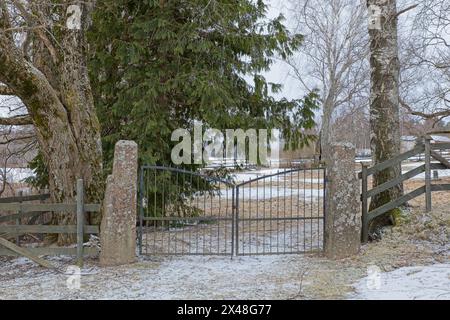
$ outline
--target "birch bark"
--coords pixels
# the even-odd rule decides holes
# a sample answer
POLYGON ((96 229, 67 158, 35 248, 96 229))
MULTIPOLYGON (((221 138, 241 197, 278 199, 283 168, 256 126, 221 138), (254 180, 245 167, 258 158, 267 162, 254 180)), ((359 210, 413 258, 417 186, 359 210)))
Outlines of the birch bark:
MULTIPOLYGON (((398 55, 397 16, 396 0, 368 0, 367 4, 369 12, 370 57, 371 77, 370 108, 371 142, 372 155, 374 164, 378 164, 395 156, 400 153, 400 134, 399 99, 399 77, 400 67, 398 55)), ((403 192, 403 186, 400 184, 380 194, 372 199, 370 208, 374 209, 399 197, 403 192)), ((400 164, 391 168, 386 169, 373 176, 373 186, 375 187, 402 174, 400 164)), ((392 211, 374 220, 371 227, 372 231, 379 226, 390 224, 392 211)))

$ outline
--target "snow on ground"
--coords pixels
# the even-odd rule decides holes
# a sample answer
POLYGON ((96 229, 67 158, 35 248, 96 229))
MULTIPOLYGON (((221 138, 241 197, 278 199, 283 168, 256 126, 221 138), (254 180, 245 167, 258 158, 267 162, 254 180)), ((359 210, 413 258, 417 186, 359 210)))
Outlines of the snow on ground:
POLYGON ((236 299, 311 299, 319 298, 374 299, 450 299, 450 264, 437 264, 424 267, 403 267, 390 272, 381 273, 378 282, 372 273, 367 273, 358 261, 330 261, 320 257, 309 255, 273 255, 267 256, 222 257, 214 256, 146 257, 131 265, 118 267, 100 268, 95 261, 89 260, 81 271, 79 288, 69 286, 75 284, 76 275, 68 268, 74 261, 67 257, 51 258, 52 262, 60 267, 61 272, 44 270, 23 258, 0 262, 0 299, 153 299, 217 299, 221 300, 236 299))
POLYGON ((450 264, 436 264, 430 266, 408 267, 401 268, 387 273, 372 274, 362 279, 355 285, 356 293, 349 296, 352 299, 389 300, 450 300, 450 264))
POLYGON ((82 270, 80 289, 68 289, 67 282, 72 275, 45 270, 35 267, 30 269, 31 262, 27 263, 23 259, 14 261, 8 266, 1 264, 0 299, 239 299, 287 299, 296 296, 301 289, 300 276, 304 264, 299 256, 283 256, 241 257, 237 258, 223 257, 189 256, 169 258, 155 258, 144 260, 130 266, 107 268, 89 265, 82 270), (20 272, 21 268, 29 267, 27 272, 20 272))
MULTIPOLYGON (((34 174, 32 170, 27 168, 6 168, 6 174, 6 178, 9 183, 13 183, 20 182, 24 179, 28 177, 33 176, 34 174)), ((2 169, 2 171, 5 171, 5 169, 2 169)))

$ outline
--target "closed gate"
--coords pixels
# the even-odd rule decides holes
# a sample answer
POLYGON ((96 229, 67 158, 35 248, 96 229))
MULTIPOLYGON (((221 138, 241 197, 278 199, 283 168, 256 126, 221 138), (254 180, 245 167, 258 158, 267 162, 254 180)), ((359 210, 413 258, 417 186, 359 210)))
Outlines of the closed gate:
POLYGON ((151 255, 252 255, 303 253, 323 250, 324 207, 326 174, 325 168, 303 169, 299 168, 280 171, 271 169, 236 174, 230 179, 217 178, 212 170, 202 174, 176 168, 156 166, 142 166, 140 174, 140 187, 139 200, 140 208, 139 235, 138 239, 140 254, 151 255))

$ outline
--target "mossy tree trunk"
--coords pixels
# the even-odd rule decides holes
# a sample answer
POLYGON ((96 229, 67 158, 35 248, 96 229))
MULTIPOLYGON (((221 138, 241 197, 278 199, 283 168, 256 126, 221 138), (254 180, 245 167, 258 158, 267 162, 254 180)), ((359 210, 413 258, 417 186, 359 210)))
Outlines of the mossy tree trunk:
MULTIPOLYGON (((87 45, 85 35, 91 8, 80 2, 79 6, 81 14, 80 23, 69 28, 65 22, 70 16, 68 1, 61 1, 59 6, 35 7, 31 4, 27 7, 20 6, 16 8, 26 20, 31 28, 26 40, 20 47, 9 32, 0 32, 0 79, 26 106, 28 113, 28 123, 34 126, 39 145, 49 172, 49 185, 53 202, 74 202, 76 190, 76 180, 82 178, 85 182, 86 202, 98 202, 102 200, 103 191, 102 172, 102 154, 99 123, 96 115, 87 71, 86 56, 87 45), (33 28, 37 23, 44 24, 52 33, 50 37, 38 27, 33 28), (59 10, 59 21, 54 21, 55 10, 59 10), (26 41, 31 42, 28 48, 23 47, 26 41)), ((13 21, 3 5, 0 14, 0 28, 13 30, 13 21)), ((60 224, 74 224, 75 215, 59 214, 55 215, 54 222, 60 224)), ((60 234, 58 238, 59 245, 74 242, 74 236, 60 234)), ((90 223, 100 222, 98 217, 90 223)))
MULTIPOLYGON (((371 76, 370 113, 372 155, 374 164, 383 162, 399 154, 400 148, 399 86, 399 75, 400 67, 398 55, 397 22, 396 0, 367 0, 369 12, 370 56, 371 76)), ((403 186, 400 184, 374 197, 371 202, 370 209, 374 209, 397 198, 403 194, 403 186)), ((401 164, 384 170, 373 176, 373 188, 401 175, 401 164)), ((371 225, 371 232, 378 228, 392 223, 391 215, 392 211, 375 219, 371 225)))

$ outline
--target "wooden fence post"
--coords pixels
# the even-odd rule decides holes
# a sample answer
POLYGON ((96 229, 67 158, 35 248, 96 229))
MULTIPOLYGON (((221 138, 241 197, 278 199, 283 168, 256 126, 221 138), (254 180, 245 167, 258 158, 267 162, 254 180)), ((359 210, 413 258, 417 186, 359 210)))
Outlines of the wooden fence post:
POLYGON ((361 162, 362 170, 362 192, 361 196, 362 208, 362 228, 361 241, 365 244, 368 240, 368 199, 367 197, 368 185, 367 164, 361 162))
POLYGON ((83 267, 83 259, 84 225, 84 193, 83 180, 78 178, 77 183, 76 208, 77 220, 77 263, 79 267, 83 267))
POLYGON ((426 208, 426 212, 430 212, 432 209, 431 185, 431 148, 430 144, 431 138, 427 136, 426 138, 425 136, 425 186, 426 208))

